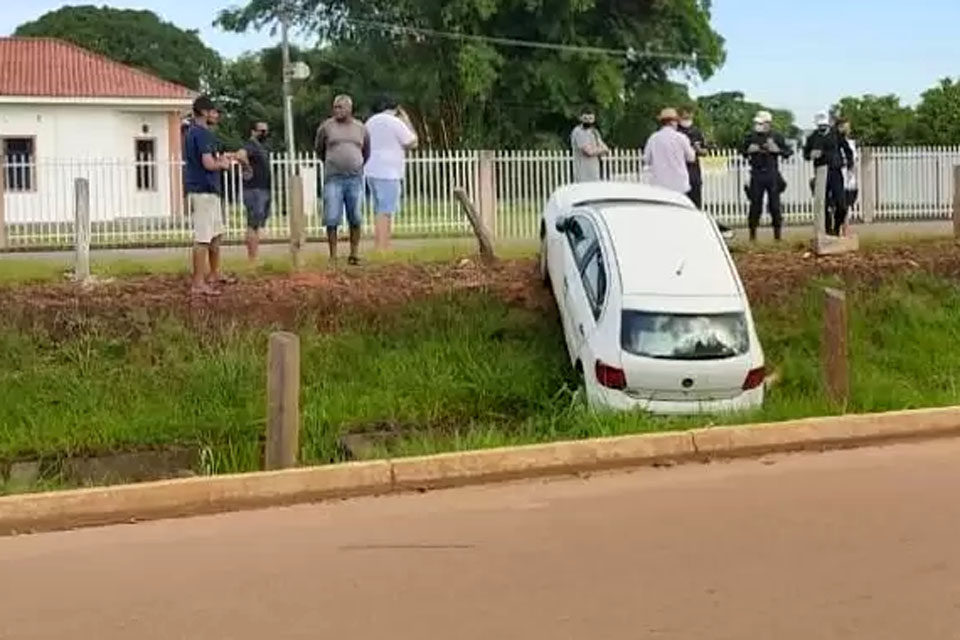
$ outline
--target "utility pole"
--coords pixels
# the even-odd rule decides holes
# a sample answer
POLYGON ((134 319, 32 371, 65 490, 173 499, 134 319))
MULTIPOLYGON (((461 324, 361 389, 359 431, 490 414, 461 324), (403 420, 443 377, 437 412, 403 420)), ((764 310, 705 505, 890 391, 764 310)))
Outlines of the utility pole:
MULTIPOLYGON (((293 175, 293 160, 295 149, 294 127, 291 82, 293 71, 290 58, 289 38, 288 34, 290 23, 290 0, 280 0, 280 16, 282 47, 282 88, 284 107, 284 123, 286 143, 289 161, 287 175, 293 175)), ((287 185, 291 184, 288 179, 287 185)))

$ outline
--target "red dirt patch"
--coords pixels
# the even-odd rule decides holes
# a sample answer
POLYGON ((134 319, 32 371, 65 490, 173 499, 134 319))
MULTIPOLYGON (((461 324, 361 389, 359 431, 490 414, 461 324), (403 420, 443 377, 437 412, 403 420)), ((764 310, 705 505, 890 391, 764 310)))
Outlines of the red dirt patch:
MULTIPOLYGON (((353 270, 315 271, 289 275, 255 276, 225 287, 222 296, 208 300, 191 297, 187 278, 163 276, 131 278, 83 289, 71 283, 0 287, 0 305, 6 317, 25 327, 44 327, 56 336, 91 323, 102 323, 122 331, 123 325, 144 331, 154 318, 173 314, 202 327, 229 324, 285 327, 312 324, 322 329, 334 329, 345 312, 385 316, 413 300, 476 290, 489 292, 512 305, 533 309, 550 309, 553 299, 539 282, 534 260, 507 260, 488 270, 472 259, 449 263, 375 265, 353 270)), ((804 250, 738 253, 735 258, 753 303, 778 303, 805 288, 812 279, 835 276, 849 283, 873 284, 905 272, 925 272, 960 280, 960 249, 952 243, 943 242, 897 247, 881 247, 843 256, 818 259, 804 250)))

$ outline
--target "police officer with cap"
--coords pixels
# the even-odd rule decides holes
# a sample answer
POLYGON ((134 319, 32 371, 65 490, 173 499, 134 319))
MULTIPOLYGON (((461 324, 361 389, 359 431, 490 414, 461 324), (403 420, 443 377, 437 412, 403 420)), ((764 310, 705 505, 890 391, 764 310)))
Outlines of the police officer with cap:
POLYGON ((844 134, 835 126, 831 125, 828 113, 822 112, 815 116, 816 130, 808 137, 804 146, 803 154, 805 159, 812 162, 815 170, 822 166, 827 166, 826 183, 826 234, 839 236, 846 221, 847 209, 844 174, 844 170, 852 170, 854 166, 854 154, 844 134))
POLYGON ((754 118, 754 129, 746 138, 742 146, 742 152, 749 162, 750 170, 750 179, 747 189, 750 204, 748 224, 751 242, 756 240, 765 194, 774 234, 774 238, 779 241, 782 236, 782 214, 780 196, 787 186, 779 170, 779 159, 788 159, 793 153, 780 133, 772 130, 772 115, 767 111, 759 111, 754 118))

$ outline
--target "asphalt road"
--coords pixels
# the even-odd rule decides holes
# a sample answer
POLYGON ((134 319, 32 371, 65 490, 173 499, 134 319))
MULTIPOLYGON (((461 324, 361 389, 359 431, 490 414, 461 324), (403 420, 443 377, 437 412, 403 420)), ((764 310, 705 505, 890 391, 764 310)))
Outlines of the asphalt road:
POLYGON ((229 638, 554 639, 651 638, 692 639, 960 639, 960 439, 870 449, 804 455, 455 490, 13 538, 0 539, 0 638, 193 639, 229 638))

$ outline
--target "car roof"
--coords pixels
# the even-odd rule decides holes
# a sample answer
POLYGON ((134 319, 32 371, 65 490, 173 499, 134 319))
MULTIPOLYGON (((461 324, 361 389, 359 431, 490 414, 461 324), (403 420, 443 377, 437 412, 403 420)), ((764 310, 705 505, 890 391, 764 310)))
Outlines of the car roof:
POLYGON ((711 219, 704 213, 692 207, 658 203, 621 203, 592 207, 599 219, 606 225, 620 271, 623 294, 627 296, 656 296, 720 298, 742 296, 739 281, 723 241, 711 219))
POLYGON ((610 202, 626 202, 670 204, 693 209, 693 204, 683 195, 661 187, 635 182, 606 182, 601 181, 569 184, 560 187, 553 192, 547 207, 558 209, 560 213, 573 207, 610 202))

